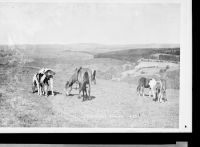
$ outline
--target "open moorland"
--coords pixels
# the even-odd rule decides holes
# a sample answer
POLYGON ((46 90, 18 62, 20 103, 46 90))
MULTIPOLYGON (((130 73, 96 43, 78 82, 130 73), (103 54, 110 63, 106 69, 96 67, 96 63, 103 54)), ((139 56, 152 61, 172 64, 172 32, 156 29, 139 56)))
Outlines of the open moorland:
MULTIPOLYGON (((178 128, 179 120, 179 75, 180 67, 179 60, 180 50, 178 46, 173 47, 161 46, 152 47, 138 46, 134 47, 128 46, 84 44, 74 45, 22 45, 9 47, 5 45, 0 46, 0 127, 79 127, 124 128, 178 128), (91 98, 83 102, 78 96, 78 90, 72 89, 72 95, 66 96, 64 92, 64 85, 73 73, 75 68, 80 66, 85 67, 89 67, 97 71, 97 85, 92 85, 91 92, 91 98), (137 83, 138 79, 143 76, 147 77, 164 78, 167 80, 167 101, 163 103, 156 102, 151 98, 147 96, 143 97, 138 96, 136 92, 137 83), (32 93, 31 87, 33 75, 42 67, 48 67, 52 69, 56 72, 54 79, 54 90, 55 96, 38 96, 37 93, 32 93)), ((148 88, 144 91, 148 95, 148 88)))

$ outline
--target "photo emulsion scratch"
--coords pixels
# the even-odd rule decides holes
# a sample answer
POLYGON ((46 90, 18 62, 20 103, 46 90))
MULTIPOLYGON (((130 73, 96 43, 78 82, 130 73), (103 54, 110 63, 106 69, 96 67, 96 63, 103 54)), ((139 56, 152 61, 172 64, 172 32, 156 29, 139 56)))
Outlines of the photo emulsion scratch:
POLYGON ((180 45, 181 7, 180 3, 94 3, 90 2, 86 3, 71 2, 65 3, 50 3, 41 1, 36 3, 32 2, 28 3, 20 2, 0 2, 0 96, 0 125, 2 128, 9 127, 13 128, 17 127, 26 128, 36 127, 41 128, 146 128, 158 128, 179 129, 179 118, 180 64, 180 45))

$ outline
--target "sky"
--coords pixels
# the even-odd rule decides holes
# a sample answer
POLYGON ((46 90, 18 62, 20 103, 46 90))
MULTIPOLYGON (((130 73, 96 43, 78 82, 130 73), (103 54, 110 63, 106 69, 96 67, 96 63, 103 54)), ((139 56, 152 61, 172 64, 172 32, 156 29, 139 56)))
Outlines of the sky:
POLYGON ((164 43, 171 44, 180 44, 180 4, 174 3, 141 4, 135 3, 24 3, 0 3, 0 44, 60 44, 83 43, 117 44, 147 44, 151 43, 160 44, 164 43))

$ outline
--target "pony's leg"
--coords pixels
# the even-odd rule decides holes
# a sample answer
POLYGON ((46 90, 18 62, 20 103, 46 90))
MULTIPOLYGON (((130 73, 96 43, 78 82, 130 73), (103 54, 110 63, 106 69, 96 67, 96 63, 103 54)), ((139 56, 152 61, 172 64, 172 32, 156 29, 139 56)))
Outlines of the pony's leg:
POLYGON ((40 88, 38 80, 36 83, 38 91, 38 95, 40 95, 40 88))
POLYGON ((83 93, 85 93, 84 89, 82 89, 83 95, 83 102, 85 99, 85 94, 83 93))
POLYGON ((149 97, 151 97, 152 93, 151 87, 149 90, 149 97))
POLYGON ((152 89, 153 98, 156 99, 156 94, 153 88, 152 89))
POLYGON ((142 87, 139 87, 139 95, 142 96, 142 87))
POLYGON ((42 83, 40 86, 40 95, 44 92, 42 91, 44 88, 44 81, 46 77, 45 73, 41 78, 40 81, 40 83, 42 83))
POLYGON ((158 97, 158 101, 161 102, 161 95, 160 91, 157 95, 158 97))
POLYGON ((163 100, 163 94, 161 92, 159 98, 160 96, 160 101, 162 104, 163 100))
POLYGON ((67 93, 69 96, 72 90, 72 85, 67 93))
POLYGON ((84 87, 84 92, 85 90, 86 99, 88 97, 87 88, 88 87, 84 87))
POLYGON ((160 102, 160 93, 158 93, 157 96, 158 102, 160 102))
POLYGON ((144 97, 145 96, 144 93, 144 87, 142 87, 142 96, 144 97))
POLYGON ((140 95, 139 86, 137 86, 136 92, 137 90, 137 95, 140 95))
POLYGON ((36 92, 35 91, 35 85, 36 84, 32 83, 32 93, 36 92))
POLYGON ((88 91, 88 95, 90 99, 91 89, 91 84, 89 82, 88 91))
POLYGON ((79 94, 78 98, 81 98, 82 84, 80 83, 79 83, 79 94))
POLYGON ((164 102, 167 101, 166 94, 165 92, 163 95, 163 98, 164 102))
POLYGON ((32 84, 32 93, 36 92, 35 91, 35 89, 37 85, 36 86, 36 81, 33 81, 32 84))
POLYGON ((41 90, 39 85, 38 94, 39 95, 41 95, 41 91, 40 93, 41 90))
POLYGON ((85 90, 82 90, 83 94, 83 98, 85 95, 85 90))
POLYGON ((54 96, 53 85, 53 78, 50 78, 50 84, 52 96, 54 96))
POLYGON ((46 85, 44 85, 44 93, 47 98, 48 95, 48 86, 46 85))
POLYGON ((43 84, 41 87, 41 95, 45 95, 45 90, 44 92, 45 88, 43 84))
POLYGON ((70 95, 71 90, 72 92, 72 87, 68 87, 71 89, 67 90, 69 89, 64 89, 65 92, 67 96, 70 95))
POLYGON ((42 93, 42 88, 40 84, 39 86, 39 94, 41 97, 42 93))
POLYGON ((95 78, 94 83, 96 86, 96 80, 95 78))

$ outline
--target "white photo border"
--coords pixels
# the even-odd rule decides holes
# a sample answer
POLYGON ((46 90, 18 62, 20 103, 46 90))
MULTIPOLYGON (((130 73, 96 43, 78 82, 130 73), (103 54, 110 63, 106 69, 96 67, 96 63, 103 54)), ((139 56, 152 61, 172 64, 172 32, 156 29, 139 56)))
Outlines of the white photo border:
POLYGON ((70 2, 77 3, 143 3, 172 3, 176 3, 180 4, 181 8, 181 23, 180 29, 181 27, 180 36, 180 79, 179 112, 179 128, 51 128, 17 128, 11 128, 7 127, 3 128, 0 128, 0 133, 89 133, 100 132, 98 133, 105 132, 116 132, 127 133, 131 132, 138 133, 155 133, 160 132, 158 133, 172 132, 176 133, 187 132, 192 132, 192 0, 0 0, 0 5, 4 3, 19 3, 23 2, 30 3, 38 3, 42 2, 51 3, 72 3, 70 2))

